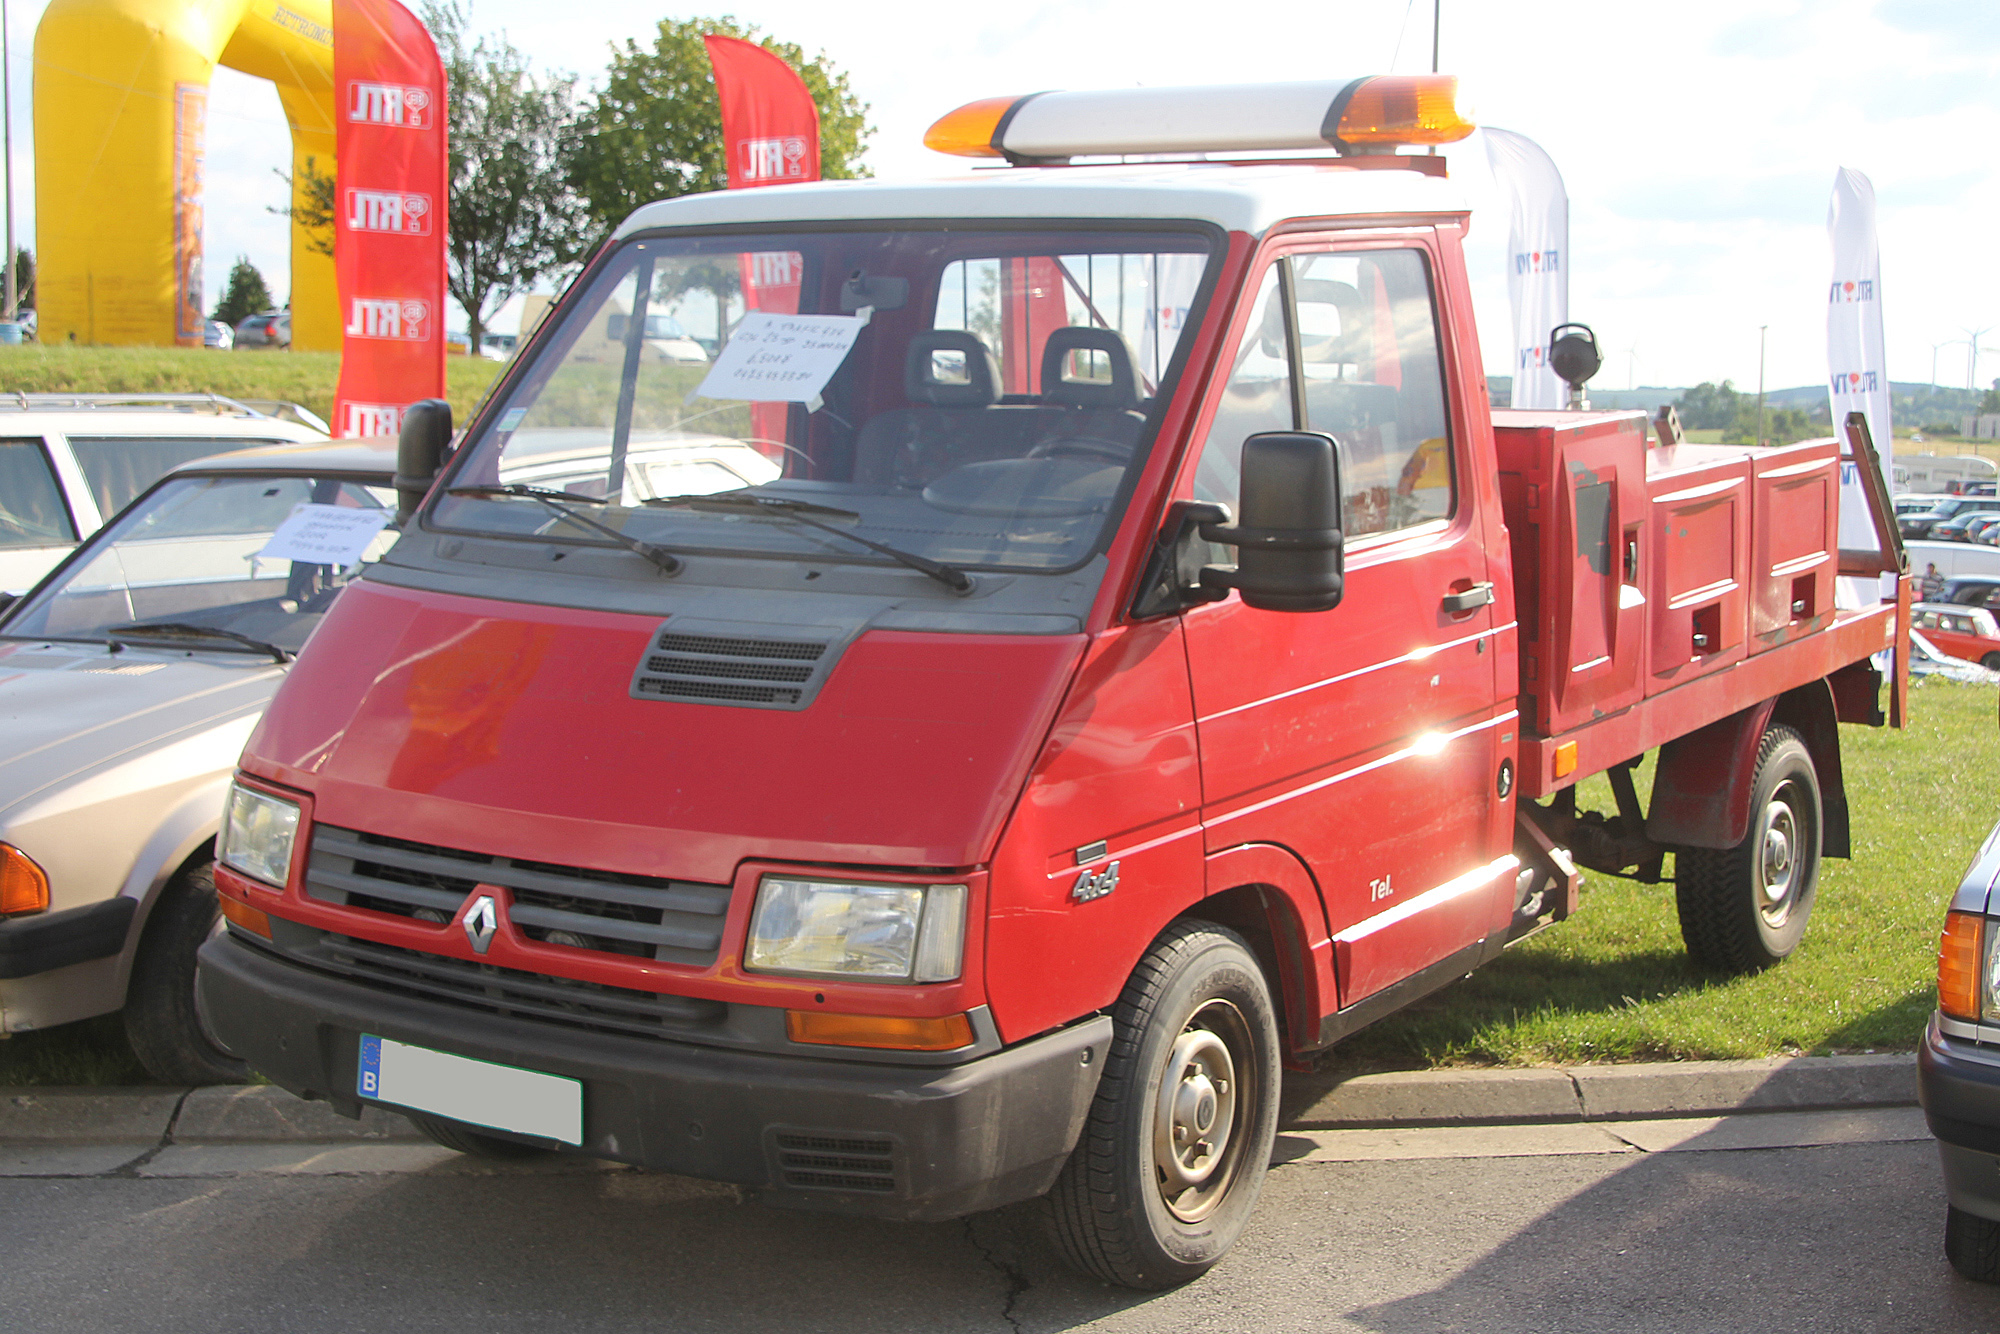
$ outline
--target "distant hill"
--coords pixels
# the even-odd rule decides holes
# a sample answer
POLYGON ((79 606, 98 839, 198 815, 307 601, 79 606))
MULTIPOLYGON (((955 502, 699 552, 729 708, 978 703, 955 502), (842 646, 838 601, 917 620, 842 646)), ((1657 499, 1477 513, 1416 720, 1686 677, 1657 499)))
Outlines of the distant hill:
MULTIPOLYGON (((1982 394, 1978 391, 1910 382, 1891 382, 1892 412, 1899 424, 1908 422, 1953 421, 1977 410, 1982 394)), ((1591 386, 1586 393, 1594 409, 1643 409, 1652 415, 1664 403, 1679 403, 1688 387, 1641 387, 1634 389, 1609 389, 1591 386)), ((1828 391, 1826 385, 1816 384, 1766 390, 1765 401, 1769 407, 1802 409, 1820 421, 1829 419, 1828 391)), ((1490 405, 1505 408, 1511 395, 1511 376, 1487 376, 1490 405)), ((1754 398, 1756 388, 1737 385, 1737 392, 1754 398)))

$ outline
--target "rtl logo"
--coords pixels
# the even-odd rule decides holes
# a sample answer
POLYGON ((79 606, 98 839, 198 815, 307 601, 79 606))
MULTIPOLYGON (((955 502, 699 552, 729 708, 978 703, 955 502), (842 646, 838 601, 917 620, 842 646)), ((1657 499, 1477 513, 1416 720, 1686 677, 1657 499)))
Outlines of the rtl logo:
POLYGON ((1544 347, 1538 345, 1520 349, 1519 355, 1521 370, 1526 371, 1542 369, 1546 363, 1547 351, 1544 347))
POLYGON ((349 402, 344 405, 345 411, 341 425, 343 438, 356 438, 368 436, 391 436, 399 434, 403 410, 402 406, 381 404, 349 402))
POLYGON ((432 199, 426 194, 351 188, 346 191, 347 225, 351 230, 405 235, 426 236, 431 233, 432 199))
POLYGON ((1858 372, 1836 373, 1831 376, 1831 390, 1837 394, 1875 393, 1879 386, 1878 372, 1871 370, 1858 372))
POLYGON ((350 302, 350 318, 344 331, 347 336, 357 338, 425 342, 430 336, 431 308, 429 303, 420 299, 355 297, 350 302))
POLYGON ((1555 249, 1544 249, 1535 251, 1517 253, 1513 256, 1517 274, 1548 274, 1558 272, 1560 268, 1559 251, 1555 249))
POLYGON ((1874 281, 1869 279, 1843 281, 1836 280, 1830 285, 1829 304, 1839 304, 1870 301, 1874 300, 1874 281))
POLYGON ((753 285, 762 288, 797 287, 802 281, 802 258, 795 252, 753 252, 750 256, 753 285))
POLYGON ((802 136, 788 136, 780 138, 750 139, 742 142, 743 178, 747 181, 805 180, 807 176, 806 162, 807 140, 802 136))
POLYGON ((348 86, 348 113, 350 121, 414 129, 425 129, 431 125, 432 96, 429 90, 421 86, 353 81, 348 86))

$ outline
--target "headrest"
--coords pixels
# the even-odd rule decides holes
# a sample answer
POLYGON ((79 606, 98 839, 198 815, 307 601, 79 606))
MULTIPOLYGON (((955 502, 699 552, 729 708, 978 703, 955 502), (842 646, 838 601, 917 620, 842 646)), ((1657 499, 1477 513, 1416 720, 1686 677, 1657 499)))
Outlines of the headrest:
POLYGON ((931 330, 913 334, 908 347, 905 378, 906 394, 912 402, 937 406, 984 407, 998 402, 1000 380, 997 361, 983 342, 973 333, 955 330, 931 330))
POLYGON ((1040 385, 1042 397, 1049 402, 1081 407, 1121 410, 1137 408, 1140 399, 1133 355, 1124 338, 1114 330, 1069 325, 1050 332, 1042 355, 1040 385), (1071 352, 1098 351, 1109 363, 1110 381, 1071 378, 1071 352))

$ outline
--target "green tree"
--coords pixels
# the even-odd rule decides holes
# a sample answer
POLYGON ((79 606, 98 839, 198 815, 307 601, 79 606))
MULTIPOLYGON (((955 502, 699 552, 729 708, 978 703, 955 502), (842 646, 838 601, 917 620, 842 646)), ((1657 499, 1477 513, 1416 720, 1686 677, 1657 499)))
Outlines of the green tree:
MULTIPOLYGON (((292 218, 305 233, 304 244, 309 251, 331 258, 335 248, 335 207, 336 179, 333 174, 318 171, 315 157, 307 156, 303 166, 305 198, 298 206, 267 207, 267 212, 292 218)), ((274 167, 273 173, 285 182, 288 200, 294 196, 294 177, 274 167)))
POLYGON ((1983 394, 1978 409, 1979 415, 2000 414, 2000 378, 1996 378, 1991 388, 1983 394))
POLYGON ((261 274, 246 256, 240 256, 230 271, 222 297, 210 317, 233 327, 240 321, 250 315, 275 308, 275 303, 261 274))
MULTIPOLYGON (((1779 408, 1766 404, 1763 423, 1763 440, 1774 445, 1785 444, 1827 433, 1824 424, 1814 422, 1809 413, 1801 409, 1779 408)), ((1738 395, 1737 416, 1723 429, 1722 442, 1732 444, 1751 444, 1758 440, 1758 411, 1755 395, 1738 395)))
POLYGON ((571 176, 600 231, 615 226, 640 204, 728 186, 719 101, 703 36, 715 34, 757 41, 797 69, 820 112, 821 176, 837 180, 870 174, 859 160, 872 129, 866 122, 867 106, 852 93, 846 74, 834 68, 823 53, 809 61, 799 46, 760 36, 757 29, 727 18, 662 21, 650 50, 631 40, 614 50, 607 80, 586 117, 587 129, 571 176))
MULTIPOLYGON (((1684 392, 1677 409, 1683 425, 1691 429, 1727 428, 1737 419, 1740 397, 1730 381, 1725 379, 1719 386, 1710 382, 1704 382, 1684 392)), ((1754 417, 1754 399, 1752 409, 1754 417)))
POLYGON ((35 292, 36 262, 34 252, 17 246, 15 253, 15 265, 17 306, 22 309, 34 309, 36 305, 35 292))
POLYGON ((571 180, 582 128, 574 75, 535 74, 526 55, 501 36, 468 39, 469 14, 461 0, 428 0, 423 16, 437 42, 447 77, 450 160, 447 287, 469 318, 470 350, 477 353, 491 310, 548 277, 560 275, 577 261, 588 241, 589 215, 571 180))

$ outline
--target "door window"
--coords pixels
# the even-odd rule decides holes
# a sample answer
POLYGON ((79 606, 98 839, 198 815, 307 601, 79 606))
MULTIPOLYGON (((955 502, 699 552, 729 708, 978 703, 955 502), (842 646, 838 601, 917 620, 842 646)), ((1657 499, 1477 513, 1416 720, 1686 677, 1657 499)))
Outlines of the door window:
POLYGON ((1349 539, 1394 531, 1449 517, 1454 506, 1454 474, 1436 322, 1427 265, 1414 248, 1294 255, 1267 270, 1196 467, 1195 498, 1235 505, 1243 439, 1260 431, 1303 429, 1328 433, 1338 442, 1345 498, 1344 531, 1349 539))
POLYGON ((49 546, 75 542, 77 535, 40 439, 0 440, 0 549, 49 546))

